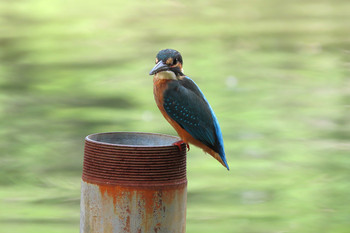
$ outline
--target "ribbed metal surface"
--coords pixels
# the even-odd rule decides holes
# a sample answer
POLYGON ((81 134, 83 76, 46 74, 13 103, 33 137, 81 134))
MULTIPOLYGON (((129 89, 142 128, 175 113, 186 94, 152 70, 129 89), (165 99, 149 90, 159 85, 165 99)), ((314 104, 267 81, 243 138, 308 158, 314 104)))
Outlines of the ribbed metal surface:
POLYGON ((103 133, 86 136, 81 192, 81 208, 80 233, 125 233, 146 232, 169 233, 184 233, 186 229, 186 212, 187 190, 186 167, 186 145, 182 144, 180 149, 172 144, 180 140, 180 138, 159 134, 117 132, 119 133, 103 133))
POLYGON ((171 136, 158 134, 140 133, 130 133, 122 132, 120 133, 107 133, 90 135, 86 137, 85 145, 83 171, 82 180, 92 183, 101 184, 118 184, 141 185, 145 185, 154 183, 167 185, 165 184, 183 183, 186 179, 186 144, 181 144, 181 152, 178 147, 171 144, 181 139, 171 136))

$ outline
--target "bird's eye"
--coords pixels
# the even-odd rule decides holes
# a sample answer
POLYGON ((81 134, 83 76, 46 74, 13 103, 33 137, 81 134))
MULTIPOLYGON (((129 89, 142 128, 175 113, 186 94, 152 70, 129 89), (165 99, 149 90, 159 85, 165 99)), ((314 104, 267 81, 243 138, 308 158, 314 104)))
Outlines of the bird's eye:
POLYGON ((177 64, 177 59, 174 59, 173 61, 173 65, 177 64))

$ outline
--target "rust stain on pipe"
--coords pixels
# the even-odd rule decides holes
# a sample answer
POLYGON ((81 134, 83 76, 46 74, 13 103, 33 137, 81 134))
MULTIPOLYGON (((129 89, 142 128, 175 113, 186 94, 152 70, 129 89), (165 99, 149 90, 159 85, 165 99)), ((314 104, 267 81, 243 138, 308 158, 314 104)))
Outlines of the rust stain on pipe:
POLYGON ((90 135, 86 138, 82 182, 81 215, 81 232, 143 232, 172 233, 185 232, 187 189, 186 166, 186 145, 182 144, 182 150, 171 144, 181 139, 166 135, 142 133, 122 133, 106 133, 90 135))

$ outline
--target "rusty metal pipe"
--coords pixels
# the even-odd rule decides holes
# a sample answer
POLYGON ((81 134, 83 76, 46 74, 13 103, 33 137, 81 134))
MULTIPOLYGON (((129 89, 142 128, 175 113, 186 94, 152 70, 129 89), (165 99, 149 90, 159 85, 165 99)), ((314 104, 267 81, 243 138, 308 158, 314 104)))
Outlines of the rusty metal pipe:
POLYGON ((185 232, 187 191, 186 164, 186 144, 181 144, 181 151, 172 143, 181 140, 177 137, 159 134, 123 132, 105 133, 93 134, 86 137, 85 144, 83 170, 81 188, 81 208, 80 233, 147 233, 151 232, 160 233, 178 233, 185 232))

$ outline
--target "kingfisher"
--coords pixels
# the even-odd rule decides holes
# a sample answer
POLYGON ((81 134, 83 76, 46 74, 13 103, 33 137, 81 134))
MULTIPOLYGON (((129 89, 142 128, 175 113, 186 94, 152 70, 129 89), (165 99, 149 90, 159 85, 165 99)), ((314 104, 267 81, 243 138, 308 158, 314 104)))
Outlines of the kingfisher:
POLYGON ((172 126, 176 131, 182 140, 174 144, 180 148, 181 143, 186 143, 189 150, 188 142, 202 149, 220 162, 223 166, 229 170, 229 167, 225 155, 223 139, 219 124, 213 110, 202 92, 195 82, 183 73, 183 60, 181 55, 178 51, 171 49, 163 49, 157 55, 155 61, 155 65, 149 74, 154 75, 153 80, 153 91, 155 100, 158 107, 165 118, 172 126))

